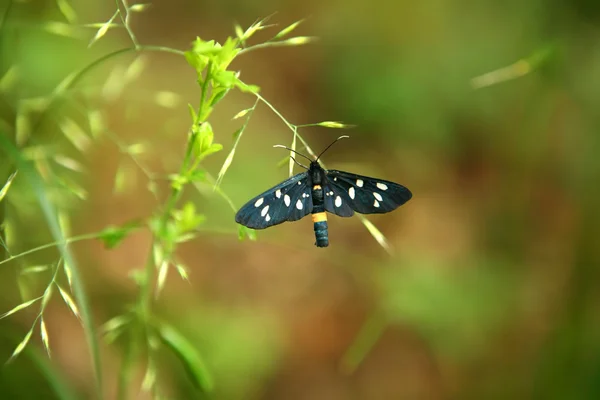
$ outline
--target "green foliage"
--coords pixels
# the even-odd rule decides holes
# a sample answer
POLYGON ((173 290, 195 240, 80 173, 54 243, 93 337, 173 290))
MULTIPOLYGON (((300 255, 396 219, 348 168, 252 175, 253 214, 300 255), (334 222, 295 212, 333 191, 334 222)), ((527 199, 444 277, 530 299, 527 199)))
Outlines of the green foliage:
MULTIPOLYGON (((172 324, 156 316, 154 302, 165 288, 169 271, 174 269, 182 279, 188 280, 188 270, 178 257, 178 245, 197 238, 211 216, 199 211, 194 201, 184 200, 184 195, 195 189, 204 194, 207 188, 236 211, 236 207, 221 186, 258 105, 265 104, 291 131, 291 149, 301 146, 310 154, 314 152, 298 130, 305 127, 346 128, 351 126, 336 121, 302 124, 292 124, 261 95, 259 87, 241 80, 239 71, 231 69, 232 62, 240 56, 261 48, 303 45, 314 39, 306 36, 288 37, 303 21, 297 21, 281 30, 264 43, 249 44, 257 32, 270 28, 265 18, 244 29, 236 24, 235 35, 222 42, 196 38, 188 51, 162 47, 140 45, 131 27, 131 18, 148 8, 148 4, 129 4, 123 0, 118 0, 113 14, 106 21, 78 26, 78 16, 67 0, 57 0, 57 7, 68 23, 55 21, 46 25, 46 32, 80 39, 83 28, 93 28, 95 33, 89 38, 88 47, 100 48, 99 42, 118 30, 126 30, 133 47, 107 53, 79 69, 60 77, 48 93, 18 100, 15 106, 15 127, 0 133, 1 148, 12 162, 0 189, 0 205, 17 204, 28 189, 32 190, 54 241, 0 260, 0 264, 16 261, 24 263, 19 280, 23 295, 22 301, 0 317, 5 318, 39 304, 39 311, 30 328, 13 350, 11 360, 26 351, 37 331, 47 355, 51 355, 52 323, 46 316, 45 309, 58 297, 82 324, 87 338, 95 374, 95 397, 104 399, 99 344, 79 267, 69 246, 78 241, 100 240, 107 249, 115 249, 137 232, 144 231, 151 237, 147 264, 130 273, 137 290, 133 303, 123 306, 102 328, 104 340, 110 344, 123 346, 123 363, 118 372, 120 397, 125 397, 136 363, 145 362, 147 366, 142 388, 158 397, 163 376, 170 372, 162 368, 159 349, 173 354, 187 372, 190 382, 200 391, 207 393, 224 384, 216 380, 203 354, 172 324), (118 132, 111 131, 104 110, 93 101, 99 100, 112 101, 125 93, 125 86, 142 75, 145 63, 139 55, 126 68, 120 65, 114 68, 101 89, 77 87, 94 71, 127 54, 141 54, 150 50, 181 56, 195 70, 199 89, 197 106, 188 105, 190 117, 186 146, 177 170, 168 174, 167 194, 163 192, 165 178, 146 165, 144 157, 152 154, 151 142, 129 142, 118 132), (90 200, 88 191, 80 182, 88 173, 86 166, 90 152, 100 138, 115 144, 121 156, 114 177, 113 194, 124 194, 138 172, 146 177, 148 190, 159 204, 152 215, 118 225, 112 225, 92 233, 76 236, 70 234, 73 205, 90 200), (209 119, 215 109, 227 95, 236 90, 254 98, 254 104, 236 113, 232 119, 242 123, 233 133, 233 143, 215 179, 204 163, 224 149, 223 140, 227 136, 215 130, 209 119), (45 249, 59 249, 53 262, 28 264, 27 256, 45 249), (46 129, 55 129, 59 139, 46 141, 41 134, 46 129), (43 291, 23 277, 44 283, 43 291), (52 276, 48 282, 46 275, 51 272, 52 276)), ((215 345, 223 359, 232 359, 232 349, 239 353, 251 342, 235 328, 231 328, 227 346, 215 345)), ((160 91, 151 96, 155 104, 170 110, 182 103, 181 98, 171 91, 160 91)), ((263 359, 265 369, 273 357, 258 350, 246 350, 249 355, 238 368, 240 373, 251 371, 255 359, 263 359)), ((0 79, 2 93, 15 90, 20 74, 14 65, 0 79)), ((362 222, 382 246, 389 250, 385 236, 370 222, 364 218, 362 222)), ((256 231, 237 225, 238 240, 256 240, 256 231)), ((244 330, 259 338, 261 329, 248 322, 244 330)), ((57 394, 67 399, 56 378, 57 394)), ((3 247, 8 251, 10 241, 1 236, 3 247)), ((0 223, 3 227, 13 217, 9 215, 0 223)))

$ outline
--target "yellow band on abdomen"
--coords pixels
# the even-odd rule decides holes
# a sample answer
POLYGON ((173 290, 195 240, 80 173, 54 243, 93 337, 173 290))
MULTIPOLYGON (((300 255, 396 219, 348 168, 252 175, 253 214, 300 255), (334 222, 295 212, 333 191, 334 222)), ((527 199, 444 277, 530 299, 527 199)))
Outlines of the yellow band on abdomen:
POLYGON ((314 185, 313 188, 313 190, 316 190, 321 189, 321 186, 319 185, 314 185))
POLYGON ((312 213, 312 217, 313 223, 325 221, 327 221, 327 217, 326 212, 321 212, 313 214, 312 213))

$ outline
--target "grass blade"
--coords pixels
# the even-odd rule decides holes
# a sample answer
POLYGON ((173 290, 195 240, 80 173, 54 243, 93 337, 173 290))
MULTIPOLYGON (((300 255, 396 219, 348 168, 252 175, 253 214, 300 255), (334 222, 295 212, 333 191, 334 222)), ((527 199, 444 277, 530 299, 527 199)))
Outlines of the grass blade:
POLYGON ((213 388, 213 380, 197 350, 182 334, 173 327, 162 322, 158 332, 163 343, 167 345, 179 359, 195 386, 199 389, 205 392, 210 392, 213 388))
POLYGON ((0 188, 0 200, 1 202, 8 192, 9 189, 13 181, 16 176, 18 171, 16 171, 11 174, 2 188, 1 190, 0 188))

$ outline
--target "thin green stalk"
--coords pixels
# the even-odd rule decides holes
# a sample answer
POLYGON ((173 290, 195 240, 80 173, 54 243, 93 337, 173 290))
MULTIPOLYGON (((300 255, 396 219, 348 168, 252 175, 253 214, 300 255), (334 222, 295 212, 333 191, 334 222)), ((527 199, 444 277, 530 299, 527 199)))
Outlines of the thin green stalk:
POLYGON ((131 381, 132 376, 133 358, 133 347, 135 343, 134 333, 129 329, 128 335, 131 337, 126 341, 122 361, 121 368, 119 372, 118 389, 117 400, 126 400, 131 381))
POLYGON ((122 22, 130 37, 136 49, 139 49, 139 43, 134 33, 130 27, 129 21, 130 17, 130 12, 129 7, 126 0, 115 0, 116 6, 119 11, 120 17, 122 22), (125 16, 123 16, 123 12, 120 7, 121 3, 125 10, 125 16))
POLYGON ((5 229, 6 207, 6 199, 2 199, 4 200, 0 200, 0 260, 3 260, 9 255, 8 250, 6 247, 6 234, 5 229))
MULTIPOLYGON (((159 239, 155 234, 145 270, 144 278, 141 285, 140 292, 140 303, 142 315, 145 320, 150 316, 150 312, 152 299, 152 293, 153 281, 156 262, 159 260, 154 260, 154 254, 153 250, 159 239)), ((161 232, 166 228, 169 218, 181 195, 183 189, 177 188, 172 188, 165 207, 162 211, 162 216, 160 222, 159 232, 161 232)), ((211 66, 209 62, 206 75, 201 87, 201 92, 197 115, 197 119, 193 124, 198 124, 204 122, 199 120, 206 100, 206 96, 208 89, 208 83, 210 79, 210 74, 211 66)), ((193 155, 193 145, 195 141, 195 137, 192 132, 188 141, 185 155, 180 168, 180 174, 185 174, 193 155)))
POLYGON ((84 234, 67 238, 61 241, 56 241, 40 246, 33 248, 18 254, 13 255, 7 258, 0 261, 0 265, 39 251, 50 248, 69 245, 69 244, 81 241, 100 238, 101 234, 100 232, 96 232, 92 233, 84 234))
POLYGON ((283 47, 290 46, 290 44, 285 41, 266 41, 268 42, 261 43, 247 47, 241 50, 237 55, 241 55, 252 51, 266 48, 277 47, 283 47))

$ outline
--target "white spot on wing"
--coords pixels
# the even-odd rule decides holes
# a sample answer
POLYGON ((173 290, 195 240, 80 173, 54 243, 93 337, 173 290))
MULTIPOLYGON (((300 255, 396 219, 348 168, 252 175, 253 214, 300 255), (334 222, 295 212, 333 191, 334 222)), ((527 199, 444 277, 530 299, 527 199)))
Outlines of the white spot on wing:
POLYGON ((280 189, 278 189, 275 194, 277 198, 281 198, 281 196, 282 194, 280 189))
POLYGON ((300 182, 299 180, 298 185, 301 185, 301 181, 300 182))
POLYGON ((267 213, 269 209, 269 205, 266 205, 261 211, 261 216, 263 216, 264 217, 267 213))
POLYGON ((354 199, 355 197, 355 191, 354 187, 350 187, 349 191, 349 195, 351 199, 354 199))
POLYGON ((337 177, 334 177, 334 181, 337 181, 337 177))
POLYGON ((257 200, 254 205, 256 206, 254 207, 259 207, 263 204, 264 200, 264 198, 261 198, 257 200))
POLYGON ((381 184, 380 182, 376 184, 377 188, 378 188, 384 191, 388 189, 388 186, 386 184, 382 183, 381 184))
POLYGON ((265 221, 268 222, 269 222, 271 218, 269 214, 268 213, 265 217, 265 221))
POLYGON ((382 201, 382 197, 379 193, 373 192, 374 197, 375 197, 377 200, 382 201))
POLYGON ((303 206, 303 204, 301 200, 299 199, 296 204, 296 208, 299 210, 302 210, 303 206))
POLYGON ((374 207, 379 208, 380 205, 378 201, 376 200, 374 200, 374 207))
POLYGON ((356 181, 356 185, 359 187, 363 187, 364 181, 361 179, 357 179, 356 181))
POLYGON ((336 207, 340 207, 342 204, 342 200, 340 196, 337 196, 335 200, 335 205, 336 207))
POLYGON ((289 207, 291 202, 289 195, 285 194, 287 195, 284 195, 284 201, 286 206, 289 207))

